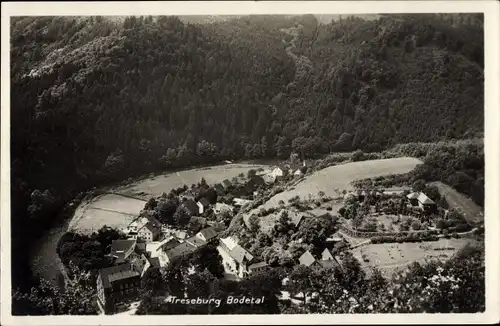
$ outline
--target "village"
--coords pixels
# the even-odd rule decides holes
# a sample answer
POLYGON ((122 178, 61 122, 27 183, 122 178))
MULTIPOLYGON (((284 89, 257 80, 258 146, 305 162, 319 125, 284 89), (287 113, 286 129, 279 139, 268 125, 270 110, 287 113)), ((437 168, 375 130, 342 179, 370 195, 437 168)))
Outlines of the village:
MULTIPOLYGON (((292 198, 286 203, 280 200, 279 207, 256 210, 265 199, 292 187, 309 173, 306 160, 298 161, 298 155, 292 155, 289 163, 268 169, 253 170, 232 180, 225 179, 220 183, 208 185, 203 178, 197 185, 185 186, 149 200, 137 218, 121 231, 127 238, 112 241, 109 256, 113 258, 113 266, 99 270, 97 280, 98 305, 103 313, 115 313, 127 309, 132 302, 136 301, 141 281, 147 270, 161 269, 180 257, 193 253, 209 245, 217 248, 224 268, 224 279, 238 281, 275 266, 293 266, 298 264, 311 268, 336 268, 342 271, 346 257, 352 256, 357 259, 369 278, 373 267, 379 267, 380 262, 372 262, 364 250, 369 246, 384 243, 418 243, 469 234, 472 228, 458 215, 450 216, 452 211, 439 206, 436 202, 427 196, 425 192, 431 192, 434 199, 443 202, 439 194, 424 184, 416 192, 409 187, 381 189, 361 189, 339 192, 337 198, 329 197, 322 193, 304 199, 292 198), (239 227, 230 226, 239 216, 244 223, 239 227), (310 230, 323 235, 304 236, 304 232, 310 230)), ((305 300, 314 300, 316 294, 291 296, 286 289, 288 278, 284 277, 280 300, 289 300, 298 304, 305 300)))

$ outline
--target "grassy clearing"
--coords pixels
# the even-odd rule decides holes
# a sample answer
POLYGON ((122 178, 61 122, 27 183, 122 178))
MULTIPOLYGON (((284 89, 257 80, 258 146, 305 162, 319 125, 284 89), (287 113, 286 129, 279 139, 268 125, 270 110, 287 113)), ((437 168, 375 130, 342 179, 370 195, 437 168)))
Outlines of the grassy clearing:
POLYGON ((442 239, 433 242, 411 243, 397 243, 371 244, 359 247, 352 250, 353 255, 358 259, 364 268, 376 267, 388 277, 397 270, 406 267, 414 261, 422 262, 426 260, 436 259, 445 260, 451 258, 456 252, 467 244, 475 241, 471 239, 442 239))
POLYGON ((145 201, 117 195, 113 194, 107 194, 98 197, 90 202, 83 203, 78 207, 72 220, 69 225, 68 229, 83 233, 91 233, 106 225, 111 227, 120 229, 126 227, 132 220, 136 218, 144 207, 145 201))
POLYGON ((478 205, 474 203, 471 199, 464 195, 460 193, 451 187, 441 182, 432 182, 431 184, 437 187, 440 193, 444 196, 450 207, 456 209, 463 214, 466 220, 471 223, 475 223, 482 222, 484 219, 483 209, 478 205))
POLYGON ((197 184, 203 177, 209 185, 221 182, 225 179, 229 179, 231 181, 233 177, 238 177, 242 172, 246 177, 248 170, 268 167, 267 165, 253 164, 229 164, 203 168, 193 169, 170 173, 149 178, 141 179, 126 185, 118 187, 112 190, 115 192, 133 196, 146 194, 146 196, 159 196, 164 192, 168 193, 173 188, 178 188, 186 185, 189 187, 193 184, 197 184))
MULTIPOLYGON (((404 157, 402 158, 397 158, 365 161, 348 163, 329 167, 315 172, 294 186, 287 190, 274 196, 264 204, 254 209, 244 216, 245 223, 252 214, 257 214, 261 208, 270 209, 268 208, 279 207, 279 202, 282 201, 287 205, 289 199, 298 196, 302 199, 307 199, 311 194, 314 198, 318 196, 318 192, 323 191, 326 196, 337 198, 343 189, 347 191, 353 189, 351 182, 356 180, 398 173, 406 173, 414 169, 416 165, 423 163, 415 158, 404 157)), ((266 230, 273 227, 276 217, 270 216, 261 218, 261 229, 266 230)), ((336 214, 342 204, 333 202, 325 205, 333 207, 330 213, 336 214)), ((320 215, 326 213, 326 209, 320 208, 316 213, 316 207, 312 212, 316 215, 320 215)))
POLYGON ((309 194, 317 197, 318 191, 323 191, 326 196, 337 197, 342 190, 353 190, 351 182, 357 180, 393 174, 401 174, 409 172, 414 169, 417 165, 423 163, 419 160, 414 158, 405 157, 403 158, 398 158, 353 162, 329 167, 315 172, 296 185, 293 189, 280 193, 274 196, 262 206, 267 209, 278 206, 278 201, 283 200, 286 204, 290 198, 298 196, 302 199, 308 198, 309 194))

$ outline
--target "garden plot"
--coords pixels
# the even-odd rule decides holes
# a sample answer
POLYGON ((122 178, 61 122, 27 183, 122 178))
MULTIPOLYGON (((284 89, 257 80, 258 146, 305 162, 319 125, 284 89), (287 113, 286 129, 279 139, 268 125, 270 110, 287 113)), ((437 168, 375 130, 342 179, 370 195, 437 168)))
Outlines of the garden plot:
POLYGON ((446 260, 450 258, 460 249, 468 243, 474 243, 473 239, 440 239, 437 241, 415 243, 395 243, 371 244, 359 247, 352 250, 353 255, 358 259, 362 266, 366 269, 373 267, 377 268, 387 276, 399 269, 405 268, 413 262, 421 262, 434 259, 446 260))
MULTIPOLYGON (((258 214, 261 208, 269 209, 274 207, 278 208, 281 200, 287 205, 292 197, 299 196, 302 200, 310 198, 308 196, 317 197, 320 191, 324 192, 325 196, 336 198, 344 190, 348 191, 353 189, 351 182, 357 180, 392 174, 400 174, 409 172, 422 162, 418 159, 407 157, 402 158, 382 159, 348 163, 329 167, 313 173, 304 180, 287 190, 274 196, 262 205, 254 209, 244 216, 246 224, 249 217, 253 214, 258 214)), ((271 217, 261 217, 261 228, 266 230, 270 228, 274 225, 275 218, 271 217)), ((339 208, 343 205, 340 203, 331 202, 332 214, 336 214, 339 208)))

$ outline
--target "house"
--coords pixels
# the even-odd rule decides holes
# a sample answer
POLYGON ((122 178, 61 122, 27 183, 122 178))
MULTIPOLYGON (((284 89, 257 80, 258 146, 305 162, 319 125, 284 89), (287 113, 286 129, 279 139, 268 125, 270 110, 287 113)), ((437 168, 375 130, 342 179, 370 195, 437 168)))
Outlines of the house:
POLYGON ((121 239, 113 240, 111 244, 111 251, 109 255, 110 256, 115 258, 114 264, 120 264, 125 263, 130 255, 135 251, 136 245, 136 239, 127 239, 125 240, 121 239))
POLYGON ((199 214, 199 208, 196 202, 192 199, 187 199, 182 203, 182 207, 184 207, 188 212, 191 216, 199 214))
POLYGON ((220 214, 221 212, 226 211, 232 213, 233 213, 234 209, 234 207, 230 205, 222 203, 216 203, 213 209, 214 213, 216 214, 220 214))
POLYGON ((305 251, 299 258, 299 264, 309 267, 321 266, 320 265, 318 262, 310 252, 311 251, 305 251))
POLYGON ((430 199, 425 193, 421 192, 414 192, 407 195, 407 197, 410 201, 410 205, 414 207, 417 206, 424 211, 428 212, 432 211, 436 209, 436 205, 435 202, 430 199))
POLYGON ((161 234, 161 226, 160 224, 156 224, 153 222, 148 222, 138 231, 137 236, 147 242, 151 242, 157 240, 161 234))
POLYGON ((218 232, 217 232, 215 228, 211 227, 203 229, 196 234, 196 238, 197 237, 202 240, 207 242, 217 237, 218 232))
POLYGON ((218 196, 223 196, 225 194, 225 190, 222 184, 220 183, 216 183, 213 187, 216 192, 218 196))
POLYGON ((340 235, 341 234, 337 232, 335 233, 326 239, 326 243, 328 244, 330 243, 334 243, 343 241, 343 237, 340 235))
POLYGON ((232 186, 232 184, 228 179, 224 179, 222 183, 222 187, 223 185, 224 189, 228 190, 227 189, 232 186))
POLYGON ((195 232, 197 232, 200 228, 204 228, 207 224, 207 222, 206 218, 197 216, 192 216, 187 226, 190 232, 190 233, 195 232))
POLYGON ((248 270, 250 274, 253 273, 260 272, 264 271, 269 268, 268 264, 265 262, 257 262, 259 263, 250 264, 252 265, 248 266, 248 270))
POLYGON ((97 280, 97 297, 99 302, 102 306, 107 314, 113 313, 117 311, 117 305, 129 302, 137 297, 140 286, 140 272, 134 269, 134 267, 130 264, 122 264, 104 268, 99 270, 97 280))
POLYGON ((330 251, 328 249, 324 249, 324 250, 321 255, 321 260, 334 260, 334 258, 330 251))
POLYGON ((202 197, 197 203, 198 208, 198 212, 199 214, 203 214, 210 206, 210 202, 206 198, 202 197))
POLYGON ((167 263, 170 262, 176 258, 193 252, 196 250, 196 247, 186 241, 171 249, 165 252, 164 255, 165 260, 167 263))
POLYGON ((239 245, 237 243, 233 238, 229 237, 227 238, 220 239, 219 244, 217 248, 223 259, 225 265, 227 269, 229 269, 239 277, 242 278, 249 274, 248 267, 252 261, 254 257, 247 251, 239 245))
POLYGON ((207 221, 207 225, 214 228, 218 233, 222 231, 226 228, 224 224, 220 222, 214 221, 207 221))
POLYGON ((270 174, 276 178, 283 177, 285 174, 285 169, 280 167, 275 167, 271 172, 270 174))
POLYGON ((242 207, 246 205, 251 203, 253 201, 239 198, 234 198, 233 200, 233 204, 238 207, 242 207))
POLYGON ((162 243, 157 249, 157 251, 159 251, 161 250, 165 252, 178 246, 181 242, 175 238, 173 237, 170 238, 170 239, 162 243))
POLYGON ((175 231, 173 234, 176 238, 180 240, 184 240, 187 236, 187 233, 183 231, 175 231))
POLYGON ((194 236, 185 240, 185 243, 187 243, 194 247, 197 249, 206 245, 207 243, 207 242, 200 238, 196 236, 194 236))
POLYGON ((297 169, 293 174, 295 175, 293 176, 299 176, 297 177, 303 176, 304 173, 303 173, 301 169, 297 169))
POLYGON ((265 185, 266 183, 263 178, 262 176, 254 175, 250 177, 250 178, 245 185, 245 189, 250 193, 256 190, 260 187, 265 185))
POLYGON ((264 174, 262 177, 266 185, 274 184, 276 182, 277 178, 275 175, 271 174, 264 174))

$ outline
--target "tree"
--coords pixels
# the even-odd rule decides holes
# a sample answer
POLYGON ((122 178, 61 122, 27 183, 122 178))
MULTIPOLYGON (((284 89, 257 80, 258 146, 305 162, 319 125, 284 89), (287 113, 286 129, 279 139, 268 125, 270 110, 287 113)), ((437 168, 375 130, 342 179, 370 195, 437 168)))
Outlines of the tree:
POLYGON ((256 170, 254 169, 250 169, 249 171, 248 169, 247 178, 249 179, 256 175, 256 170))
POLYGON ((249 232, 250 230, 251 234, 256 235, 260 230, 260 223, 258 217, 255 215, 251 215, 249 218, 249 232))
POLYGON ((287 288, 291 294, 295 295, 299 294, 303 294, 304 302, 308 296, 313 290, 313 282, 311 281, 312 269, 303 265, 296 265, 292 271, 289 276, 289 280, 287 288))
POLYGON ((426 184, 424 180, 420 179, 414 182, 412 186, 412 190, 415 192, 421 192, 426 188, 426 184))
POLYGON ((146 204, 144 208, 146 210, 154 210, 156 208, 157 204, 157 202, 155 198, 150 198, 146 204))
POLYGON ((190 219, 190 215, 186 208, 179 206, 173 216, 173 219, 176 224, 176 225, 183 226, 187 225, 189 223, 190 219))

